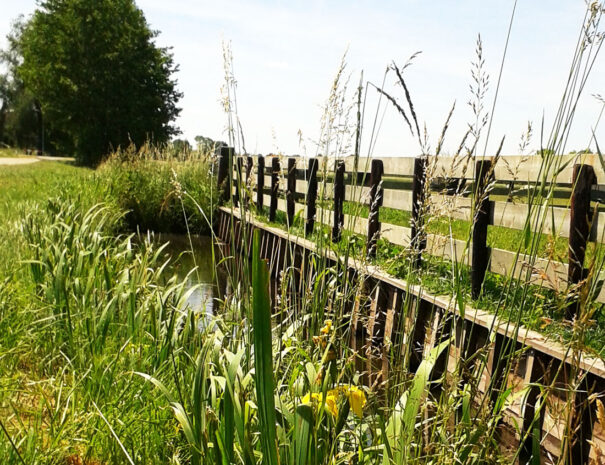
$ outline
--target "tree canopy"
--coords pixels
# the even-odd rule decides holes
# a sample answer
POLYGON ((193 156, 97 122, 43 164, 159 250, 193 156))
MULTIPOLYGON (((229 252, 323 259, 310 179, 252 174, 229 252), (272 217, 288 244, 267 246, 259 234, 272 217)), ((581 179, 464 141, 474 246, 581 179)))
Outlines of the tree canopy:
POLYGON ((18 63, 14 68, 17 78, 39 106, 49 135, 59 150, 75 154, 83 163, 96 164, 113 148, 130 144, 141 145, 147 141, 166 142, 179 131, 172 124, 180 109, 176 106, 182 94, 177 90, 173 74, 177 70, 170 50, 155 45, 156 31, 151 30, 142 12, 132 0, 43 0, 30 18, 18 26, 9 41, 12 50, 18 57, 18 63))
POLYGON ((216 141, 208 137, 203 136, 199 135, 194 137, 197 147, 197 149, 201 151, 206 152, 212 151, 218 148, 223 146, 227 146, 228 144, 222 141, 216 141))
POLYGON ((20 57, 16 48, 14 38, 19 34, 20 22, 14 25, 13 32, 9 37, 12 45, 5 50, 0 50, 0 61, 8 71, 4 74, 0 74, 0 143, 22 147, 32 147, 41 144, 41 117, 40 108, 32 94, 25 89, 22 82, 17 75, 16 70, 20 61, 20 57))

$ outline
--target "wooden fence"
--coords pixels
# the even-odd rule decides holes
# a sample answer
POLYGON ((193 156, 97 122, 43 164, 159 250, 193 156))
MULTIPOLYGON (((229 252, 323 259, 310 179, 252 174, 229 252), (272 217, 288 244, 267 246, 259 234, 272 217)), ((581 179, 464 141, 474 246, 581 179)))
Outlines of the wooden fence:
MULTIPOLYGON (((370 256, 376 253, 376 240, 379 235, 394 243, 413 248, 416 264, 426 253, 462 259, 465 248, 469 249, 473 295, 479 293, 487 270, 522 278, 529 276, 533 283, 552 287, 579 283, 584 275, 584 253, 588 241, 603 241, 601 212, 590 221, 591 202, 601 194, 594 187, 605 180, 605 174, 598 160, 587 158, 578 163, 572 157, 562 158, 556 175, 546 181, 569 191, 569 208, 546 205, 528 213, 529 205, 489 199, 494 180, 508 184, 522 182, 509 168, 498 168, 502 161, 482 160, 465 170, 448 159, 433 163, 425 159, 395 159, 373 160, 338 160, 266 157, 233 157, 232 149, 224 148, 219 163, 219 185, 224 199, 231 198, 238 209, 221 208, 217 235, 228 243, 231 237, 242 253, 250 253, 250 244, 241 244, 243 224, 262 232, 261 255, 269 261, 271 271, 275 277, 290 266, 302 267, 316 247, 314 243, 253 219, 241 220, 251 206, 269 209, 269 217, 275 220, 277 211, 283 211, 290 225, 298 214, 304 218, 304 234, 310 235, 318 222, 330 227, 333 241, 340 240, 344 228, 366 236, 366 253, 370 256), (569 239, 569 263, 543 259, 532 262, 532 273, 525 276, 514 268, 515 263, 532 259, 506 250, 488 249, 486 241, 487 229, 494 225, 524 230, 525 224, 519 216, 539 218, 541 213, 548 213, 552 227, 546 231, 569 239), (421 236, 425 203, 458 207, 455 218, 467 219, 472 225, 471 243, 431 235, 421 236), (380 223, 380 211, 386 207, 411 212, 411 228, 380 223), (364 202, 369 208, 368 219, 344 214, 344 201, 364 202), (432 176, 444 178, 441 192, 430 188, 427 173, 430 169, 432 176), (471 196, 447 195, 466 183, 471 196), (396 177, 408 190, 391 188, 396 177)), ((379 269, 351 260, 350 271, 367 274, 374 285, 370 294, 366 346, 378 348, 385 355, 385 341, 398 340, 393 333, 396 319, 409 313, 401 307, 411 298, 418 307, 418 319, 404 322, 404 337, 411 345, 423 347, 424 354, 454 331, 463 333, 441 368, 445 370, 458 358, 464 359, 481 347, 489 347, 487 369, 480 384, 484 390, 492 383, 502 383, 516 391, 526 388, 526 395, 507 408, 506 423, 514 426, 520 450, 519 463, 534 463, 532 442, 537 437, 545 452, 556 454, 560 449, 564 428, 557 413, 566 402, 573 402, 572 428, 568 464, 601 463, 605 449, 605 419, 596 418, 596 404, 592 398, 605 390, 605 362, 584 353, 574 357, 560 344, 526 328, 515 328, 487 312, 468 307, 462 312, 451 299, 431 295, 423 289, 391 276, 379 269), (502 361, 511 350, 523 353, 517 364, 504 380, 502 361), (450 320, 449 327, 436 330, 449 313, 465 316, 450 320), (545 400, 540 384, 556 386, 545 400), (570 394, 567 387, 580 379, 579 390, 570 394)), ((529 179, 540 180, 541 167, 531 158, 527 167, 520 171, 529 179)), ((334 253, 325 252, 333 265, 342 261, 334 253)), ((571 303, 568 316, 573 317, 576 307, 571 303)), ((513 165, 516 161, 511 157, 505 161, 513 165)))
MULTIPOLYGON (((236 182, 229 183, 236 204, 241 200, 255 203, 257 208, 269 206, 269 220, 274 221, 277 210, 285 212, 290 225, 297 214, 304 215, 307 235, 312 233, 316 222, 331 226, 333 241, 340 240, 343 228, 366 237, 368 256, 376 255, 376 238, 381 237, 397 245, 414 248, 419 263, 424 253, 464 262, 471 267, 472 297, 478 297, 487 271, 524 280, 548 288, 562 290, 581 281, 584 276, 584 257, 588 241, 604 242, 605 211, 592 214, 594 201, 601 198, 599 182, 605 184, 605 172, 599 159, 593 155, 564 156, 557 160, 558 165, 546 173, 540 157, 501 157, 494 163, 489 158, 471 163, 464 159, 442 158, 438 159, 412 158, 359 159, 356 164, 352 157, 342 160, 290 157, 231 157, 232 149, 223 147, 219 180, 226 187, 229 173, 236 182), (494 226, 530 232, 538 226, 542 235, 568 238, 569 248, 567 263, 551 258, 524 253, 521 247, 516 251, 487 247, 487 229, 494 226), (539 205, 518 201, 489 199, 497 185, 530 191, 535 182, 543 181, 546 187, 552 183, 569 197, 557 200, 570 206, 539 205), (472 234, 467 241, 422 232, 427 210, 425 204, 430 205, 428 213, 438 212, 453 219, 469 221, 472 225, 472 234), (410 227, 379 222, 382 207, 410 212, 410 227), (343 204, 347 200, 367 205, 370 211, 367 218, 343 213, 343 204), (390 187, 397 184, 408 186, 404 189, 390 187), (330 209, 324 204, 328 198, 332 204, 330 209), (323 200, 323 206, 318 206, 318 197, 323 200), (435 189, 434 183, 440 184, 442 189, 435 189)), ((597 301, 605 304, 605 291, 602 287, 602 277, 592 280, 597 301)), ((224 188, 224 199, 229 198, 228 188, 224 188)), ((570 305, 570 317, 575 313, 570 305)))

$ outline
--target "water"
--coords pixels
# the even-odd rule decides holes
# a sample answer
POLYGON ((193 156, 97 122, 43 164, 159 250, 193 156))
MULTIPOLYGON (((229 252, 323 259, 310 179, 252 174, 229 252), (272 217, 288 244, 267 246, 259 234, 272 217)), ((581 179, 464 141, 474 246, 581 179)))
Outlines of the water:
POLYGON ((209 316, 213 315, 217 306, 215 299, 222 299, 226 292, 227 281, 225 271, 213 263, 212 254, 213 248, 217 259, 221 256, 218 245, 214 244, 211 238, 207 236, 191 236, 171 234, 163 234, 155 236, 158 244, 168 243, 164 253, 172 258, 170 271, 174 272, 181 279, 186 279, 188 289, 196 287, 186 302, 191 309, 205 314, 209 316))

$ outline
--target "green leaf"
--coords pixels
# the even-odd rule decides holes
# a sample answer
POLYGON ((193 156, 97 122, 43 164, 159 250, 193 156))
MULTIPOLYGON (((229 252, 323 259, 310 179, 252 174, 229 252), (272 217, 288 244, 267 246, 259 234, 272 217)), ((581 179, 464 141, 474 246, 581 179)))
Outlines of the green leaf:
POLYGON ((276 419, 274 399, 274 388, 272 354, 271 309, 269 295, 269 283, 267 265, 260 257, 260 237, 259 230, 254 230, 254 238, 252 267, 253 309, 253 334, 255 370, 255 379, 259 419, 259 425, 263 458, 263 465, 278 465, 276 433, 276 419))
POLYGON ((313 426, 313 406, 306 404, 301 404, 296 409, 296 426, 294 450, 295 450, 295 465, 306 465, 308 462, 310 447, 311 433, 313 426))
POLYGON ((414 377, 408 398, 405 407, 403 415, 404 432, 404 436, 410 438, 415 428, 416 418, 427 387, 430 380, 430 376, 438 358, 441 354, 450 344, 451 340, 447 339, 431 350, 427 358, 422 361, 414 377))
POLYGON ((411 388, 400 397, 386 426, 384 440, 386 453, 383 457, 383 464, 397 464, 402 463, 407 455, 407 450, 412 441, 412 436, 416 427, 416 418, 430 380, 431 373, 439 356, 451 343, 451 339, 447 339, 432 349, 428 355, 421 363, 414 377, 411 388))

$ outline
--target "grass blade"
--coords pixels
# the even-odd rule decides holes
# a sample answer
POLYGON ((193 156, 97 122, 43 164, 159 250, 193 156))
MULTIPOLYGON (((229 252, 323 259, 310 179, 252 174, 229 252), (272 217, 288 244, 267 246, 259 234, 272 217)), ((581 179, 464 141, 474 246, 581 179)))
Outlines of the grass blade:
POLYGON ((267 265, 260 257, 260 235, 257 229, 254 234, 252 273, 253 301, 253 320, 255 375, 255 379, 259 417, 260 434, 263 453, 263 465, 277 465, 278 461, 276 443, 276 419, 274 399, 274 389, 272 353, 271 311, 269 295, 269 286, 267 265))

